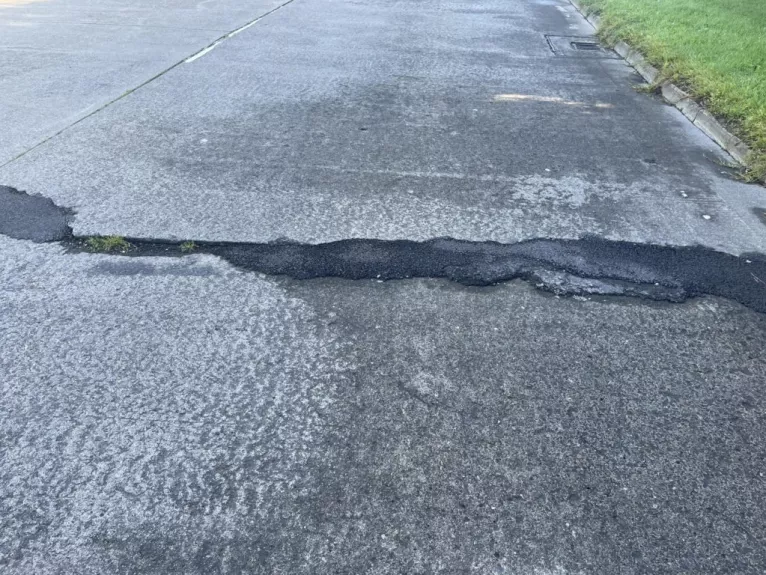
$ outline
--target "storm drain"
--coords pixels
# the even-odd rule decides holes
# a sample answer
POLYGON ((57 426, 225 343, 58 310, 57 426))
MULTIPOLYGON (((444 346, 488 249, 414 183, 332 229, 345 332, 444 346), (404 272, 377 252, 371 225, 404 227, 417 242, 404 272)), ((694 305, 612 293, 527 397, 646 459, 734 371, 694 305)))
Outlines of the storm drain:
POLYGON ((546 39, 551 50, 558 56, 580 58, 591 58, 614 59, 620 58, 617 54, 611 50, 604 48, 595 37, 545 35, 546 39))
POLYGON ((570 44, 575 50, 588 51, 599 51, 600 47, 596 42, 590 42, 574 41, 570 44))

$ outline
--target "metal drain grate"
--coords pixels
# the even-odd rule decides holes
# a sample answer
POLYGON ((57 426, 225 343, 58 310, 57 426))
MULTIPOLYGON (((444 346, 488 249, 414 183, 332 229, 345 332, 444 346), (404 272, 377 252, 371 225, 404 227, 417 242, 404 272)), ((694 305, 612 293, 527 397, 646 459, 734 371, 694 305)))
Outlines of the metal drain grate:
POLYGON ((574 41, 570 43, 572 47, 576 50, 585 51, 600 51, 601 49, 598 43, 592 42, 574 41))
POLYGON ((613 59, 620 58, 616 53, 601 46, 597 38, 592 36, 566 36, 550 35, 546 34, 545 37, 552 52, 557 56, 575 58, 589 58, 613 59))

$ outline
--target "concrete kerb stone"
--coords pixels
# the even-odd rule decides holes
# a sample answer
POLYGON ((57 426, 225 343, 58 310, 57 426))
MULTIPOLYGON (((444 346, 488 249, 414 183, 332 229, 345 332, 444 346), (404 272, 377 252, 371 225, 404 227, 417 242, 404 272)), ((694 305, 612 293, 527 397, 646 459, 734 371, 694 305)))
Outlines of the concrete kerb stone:
MULTIPOLYGON (((643 77, 646 82, 653 85, 658 85, 664 100, 678 109, 696 126, 728 153, 740 164, 744 166, 750 153, 748 146, 728 130, 688 94, 669 81, 663 79, 660 71, 649 63, 642 54, 623 41, 619 41, 614 47, 615 51, 643 77)), ((601 27, 601 20, 598 15, 588 11, 578 0, 568 0, 597 30, 601 27)))
POLYGON ((662 95, 668 102, 677 107, 682 102, 687 103, 691 101, 690 96, 673 84, 669 82, 663 82, 660 88, 661 88, 662 95))

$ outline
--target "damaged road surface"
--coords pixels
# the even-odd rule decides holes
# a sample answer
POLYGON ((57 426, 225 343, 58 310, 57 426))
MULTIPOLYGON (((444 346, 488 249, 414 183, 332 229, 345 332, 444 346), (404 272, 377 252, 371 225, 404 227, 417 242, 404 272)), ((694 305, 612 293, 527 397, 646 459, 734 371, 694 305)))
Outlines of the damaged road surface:
POLYGON ((522 282, 472 289, 441 281, 278 280, 235 269, 213 256, 129 259, 106 255, 70 254, 58 245, 1 240, 3 275, 2 422, 4 436, 2 499, 4 571, 14 573, 360 573, 477 572, 481 573, 678 572, 757 572, 765 561, 760 529, 764 496, 763 342, 766 317, 727 300, 706 298, 681 304, 638 303, 634 300, 581 301, 541 294, 522 282))
POLYGON ((519 574, 763 573, 766 569, 766 282, 766 191, 736 180, 725 155, 674 110, 634 88, 638 77, 607 47, 597 45, 592 28, 564 0, 425 2, 326 0, 172 3, 65 0, 13 1, 2 5, 0 103, 8 120, 0 145, 0 568, 2 574, 519 574))
MULTIPOLYGON (((443 278, 466 285, 486 286, 518 279, 528 280, 538 287, 562 295, 596 295, 631 296, 653 300, 679 302, 695 296, 712 295, 729 298, 761 312, 766 312, 766 259, 757 253, 738 257, 699 246, 689 247, 657 246, 587 237, 579 240, 530 240, 514 244, 462 241, 446 238, 422 242, 399 240, 352 239, 316 245, 285 242, 262 244, 223 242, 174 242, 119 238, 114 250, 121 255, 170 257, 193 253, 213 254, 242 269, 298 279, 333 278, 386 280, 416 278, 443 278)), ((13 238, 37 241, 59 241, 73 251, 94 251, 93 241, 106 238, 74 238, 69 224, 71 210, 56 206, 47 198, 29 196, 11 188, 0 186, 0 203, 4 208, 0 221, 0 234, 13 238)), ((141 273, 144 264, 123 265, 113 267, 126 274, 141 273)))

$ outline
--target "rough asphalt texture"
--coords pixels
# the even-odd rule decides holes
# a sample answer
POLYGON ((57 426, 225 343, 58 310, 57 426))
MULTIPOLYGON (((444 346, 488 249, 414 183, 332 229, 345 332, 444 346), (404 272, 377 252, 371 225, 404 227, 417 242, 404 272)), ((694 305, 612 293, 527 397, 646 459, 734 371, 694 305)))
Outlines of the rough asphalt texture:
POLYGON ((0 2, 0 103, 5 124, 0 144, 0 186, 0 202, 0 574, 318 574, 461 573, 535 575, 682 573, 753 574, 766 572, 766 355, 766 315, 735 302, 737 289, 757 299, 766 247, 766 191, 734 181, 715 161, 722 154, 672 109, 632 88, 636 76, 617 58, 568 52, 562 36, 589 37, 594 31, 563 1, 295 0, 186 64, 198 51, 280 5, 276 1, 6 0, 0 2), (486 274, 494 249, 544 264, 545 277, 475 288, 438 279, 385 280, 414 252, 432 276, 450 277, 445 253, 486 274), (544 281, 584 285, 601 276, 623 278, 635 290, 685 289, 678 278, 712 278, 729 292, 672 303, 599 295, 558 297, 533 288, 544 281), (73 251, 68 226, 78 235, 124 235, 147 240, 136 258, 73 251), (258 242, 260 271, 336 269, 370 279, 292 279, 248 271, 244 242, 258 242), (184 257, 162 257, 156 242, 231 242, 184 257))
POLYGON ((766 504, 764 392, 766 317, 722 300, 656 305, 611 301, 578 302, 539 295, 524 284, 469 289, 439 282, 276 281, 235 270, 213 257, 131 259, 67 253, 60 247, 3 239, 3 393, 0 418, 5 446, 0 487, 4 573, 581 573, 757 573, 766 565, 762 510, 766 504))

